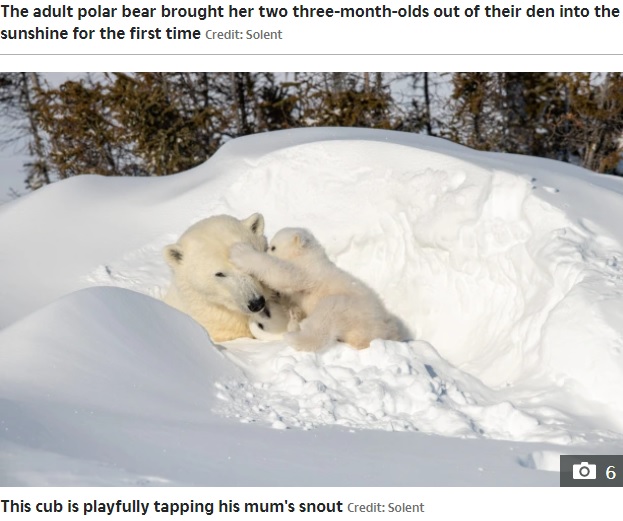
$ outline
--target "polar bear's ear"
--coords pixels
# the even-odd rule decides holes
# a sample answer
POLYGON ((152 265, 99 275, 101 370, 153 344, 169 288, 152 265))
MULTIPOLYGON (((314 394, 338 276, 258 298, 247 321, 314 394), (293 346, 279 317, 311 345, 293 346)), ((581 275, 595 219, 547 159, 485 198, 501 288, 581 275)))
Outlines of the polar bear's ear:
POLYGON ((264 220, 263 216, 259 213, 254 213, 249 217, 241 221, 243 225, 250 229, 254 234, 260 236, 264 234, 264 220))
POLYGON ((183 254, 180 244, 172 244, 165 247, 163 251, 163 255, 166 261, 169 266, 174 267, 181 264, 183 258, 183 254))

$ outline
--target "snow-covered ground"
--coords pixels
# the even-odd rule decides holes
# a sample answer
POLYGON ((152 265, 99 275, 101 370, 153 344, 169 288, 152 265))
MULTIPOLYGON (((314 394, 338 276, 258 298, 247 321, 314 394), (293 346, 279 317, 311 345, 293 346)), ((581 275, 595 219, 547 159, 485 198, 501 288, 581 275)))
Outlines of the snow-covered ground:
POLYGON ((0 206, 0 485, 473 485, 557 485, 559 454, 623 453, 623 181, 548 160, 474 151, 443 140, 394 132, 348 129, 305 129, 252 136, 231 141, 204 165, 175 176, 148 179, 77 177, 0 206), (337 264, 369 283, 411 330, 414 340, 405 344, 378 340, 362 352, 340 344, 318 354, 298 353, 283 343, 243 339, 215 346, 200 325, 159 301, 170 277, 160 251, 196 220, 223 212, 242 218, 259 211, 265 215, 268 237, 284 226, 306 226, 314 232, 337 264))

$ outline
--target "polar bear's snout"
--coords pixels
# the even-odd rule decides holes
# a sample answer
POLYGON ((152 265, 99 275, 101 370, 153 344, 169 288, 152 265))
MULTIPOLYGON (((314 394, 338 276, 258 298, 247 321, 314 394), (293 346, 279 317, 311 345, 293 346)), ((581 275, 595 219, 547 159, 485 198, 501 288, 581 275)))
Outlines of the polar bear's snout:
POLYGON ((266 302, 264 296, 260 296, 249 301, 248 304, 248 309, 253 313, 259 312, 263 309, 264 309, 266 302))

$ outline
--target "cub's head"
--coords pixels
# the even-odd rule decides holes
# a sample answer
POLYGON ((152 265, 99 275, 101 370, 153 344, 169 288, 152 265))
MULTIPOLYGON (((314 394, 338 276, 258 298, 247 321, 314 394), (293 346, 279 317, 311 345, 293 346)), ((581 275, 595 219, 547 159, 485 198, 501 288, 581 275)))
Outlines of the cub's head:
POLYGON ((233 311, 249 314, 261 311, 265 305, 265 297, 263 288, 256 280, 233 265, 229 260, 229 249, 235 243, 241 242, 249 244, 258 251, 266 251, 267 243, 264 233, 264 220, 262 214, 256 213, 246 219, 240 220, 228 215, 219 215, 207 218, 192 225, 180 238, 176 243, 166 246, 163 251, 165 260, 173 271, 173 283, 182 299, 199 299, 204 302, 225 307, 233 311))
POLYGON ((315 252, 322 251, 322 248, 311 232, 303 228, 284 228, 275 234, 268 247, 269 254, 278 258, 291 261, 296 259, 311 252, 315 252))
POLYGON ((249 329, 254 337, 261 340, 274 340, 282 338, 287 329, 289 318, 287 311, 275 301, 270 300, 266 304, 265 308, 260 312, 249 317, 248 321, 249 329))

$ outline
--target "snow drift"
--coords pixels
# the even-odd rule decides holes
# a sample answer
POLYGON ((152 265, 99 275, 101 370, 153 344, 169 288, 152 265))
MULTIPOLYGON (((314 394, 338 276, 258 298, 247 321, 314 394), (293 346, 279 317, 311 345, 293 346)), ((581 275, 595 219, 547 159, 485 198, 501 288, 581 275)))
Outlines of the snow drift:
MULTIPOLYGON (((207 437, 202 446, 190 441, 180 458, 193 460, 189 453, 203 454, 226 431, 241 441, 260 431, 265 457, 275 456, 283 444, 269 427, 305 437, 305 430, 331 425, 352 430, 412 431, 412 444, 428 445, 416 431, 453 437, 531 442, 534 447, 507 464, 514 469, 554 469, 557 452, 621 450, 623 435, 623 228, 623 182, 550 160, 477 152, 437 139, 391 132, 344 129, 310 129, 259 135, 230 142, 202 167, 164 179, 108 179, 84 177, 62 182, 0 208, 0 239, 6 246, 0 262, 5 297, 0 304, 0 416, 8 427, 0 436, 24 463, 30 450, 46 451, 55 463, 78 460, 90 470, 74 474, 76 481, 99 475, 85 461, 114 461, 134 476, 159 476, 156 482, 185 482, 172 468, 155 464, 146 449, 118 462, 111 452, 133 446, 117 432, 131 425, 137 437, 149 430, 154 450, 166 441, 169 429, 185 439, 184 426, 207 437), (410 328, 414 341, 401 343, 378 340, 361 353, 341 344, 318 354, 298 353, 282 343, 240 340, 215 347, 193 321, 151 298, 124 291, 129 289, 158 299, 170 278, 159 251, 198 219, 223 212, 243 218, 257 210, 265 215, 268 236, 285 226, 309 227, 338 265, 366 281, 410 328), (82 443, 62 443, 59 425, 49 412, 51 405, 69 425, 78 424, 82 443), (117 434, 104 439, 99 413, 114 423, 117 434), (67 415, 72 408, 92 415, 67 415)), ((303 455, 296 466, 283 465, 279 479, 290 475, 296 484, 315 482, 314 463, 303 455)), ((8 471, 4 480, 72 482, 49 472, 50 466, 22 476, 8 471)), ((446 483, 483 483, 472 472, 456 477, 446 470, 446 483)), ((402 473, 392 465, 374 484, 391 484, 402 473)), ((383 437, 388 453, 399 449, 394 431, 383 437)), ((337 430, 325 453, 334 455, 343 434, 337 430)), ((237 476, 220 461, 221 485, 237 476)), ((206 474, 195 473, 185 483, 207 484, 206 474)), ((249 482, 271 483, 265 475, 250 473, 249 482)), ((525 481, 515 472, 516 482, 540 483, 535 473, 525 481)), ((489 483, 501 483, 497 473, 489 483)), ((421 476, 400 483, 413 484, 421 476)))

